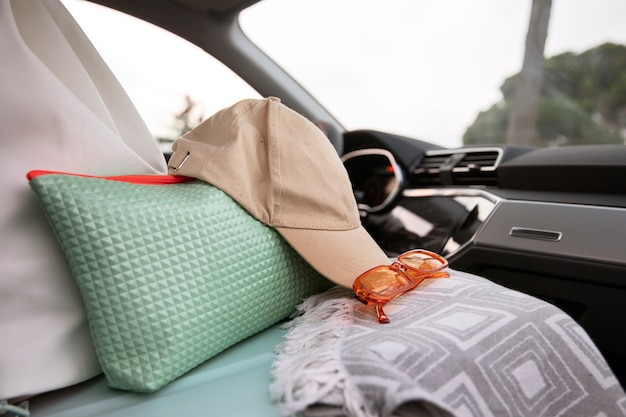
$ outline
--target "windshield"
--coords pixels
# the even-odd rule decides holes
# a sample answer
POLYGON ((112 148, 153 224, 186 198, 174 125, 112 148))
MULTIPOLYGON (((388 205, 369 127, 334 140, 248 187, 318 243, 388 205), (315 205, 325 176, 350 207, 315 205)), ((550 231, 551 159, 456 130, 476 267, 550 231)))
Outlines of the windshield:
POLYGON ((626 136, 626 4, 623 0, 525 0, 422 1, 324 0, 265 0, 243 12, 240 21, 248 36, 290 73, 349 129, 370 128, 408 136, 448 147, 457 147, 465 144, 506 143, 539 146, 558 146, 588 143, 623 143, 626 136))

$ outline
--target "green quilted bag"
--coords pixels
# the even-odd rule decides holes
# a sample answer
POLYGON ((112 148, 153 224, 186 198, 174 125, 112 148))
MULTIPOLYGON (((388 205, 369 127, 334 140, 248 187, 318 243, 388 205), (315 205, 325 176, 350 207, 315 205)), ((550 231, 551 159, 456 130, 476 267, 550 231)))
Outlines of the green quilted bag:
POLYGON ((194 180, 180 182, 180 177, 164 176, 89 177, 56 173, 34 172, 29 174, 31 187, 39 197, 67 259, 83 299, 95 348, 110 387, 140 392, 154 391, 227 348, 287 317, 305 297, 330 287, 331 283, 314 271, 283 239, 276 231, 256 220, 225 193, 205 182, 194 180))

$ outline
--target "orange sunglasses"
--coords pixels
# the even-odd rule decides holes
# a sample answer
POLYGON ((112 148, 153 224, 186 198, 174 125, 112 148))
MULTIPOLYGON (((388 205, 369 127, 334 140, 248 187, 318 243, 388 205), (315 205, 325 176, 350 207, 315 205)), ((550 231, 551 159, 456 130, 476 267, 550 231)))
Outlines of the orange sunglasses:
POLYGON ((449 266, 447 260, 438 254, 425 250, 419 249, 410 251, 398 256, 397 260, 390 265, 382 265, 368 270, 354 280, 353 289, 358 300, 365 304, 375 304, 377 317, 380 323, 389 323, 389 319, 383 310, 383 306, 393 299, 413 289, 427 278, 449 278, 449 273, 443 270, 449 266))

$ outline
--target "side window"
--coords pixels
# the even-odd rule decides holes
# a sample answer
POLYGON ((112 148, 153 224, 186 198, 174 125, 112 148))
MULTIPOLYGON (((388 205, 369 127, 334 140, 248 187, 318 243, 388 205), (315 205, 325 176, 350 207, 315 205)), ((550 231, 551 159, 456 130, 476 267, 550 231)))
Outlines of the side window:
POLYGON ((168 151, 172 140, 220 109, 246 98, 260 98, 259 94, 230 69, 196 46, 173 34, 137 18, 88 2, 76 0, 61 0, 84 31, 125 89, 154 136, 160 143, 164 151, 168 151))

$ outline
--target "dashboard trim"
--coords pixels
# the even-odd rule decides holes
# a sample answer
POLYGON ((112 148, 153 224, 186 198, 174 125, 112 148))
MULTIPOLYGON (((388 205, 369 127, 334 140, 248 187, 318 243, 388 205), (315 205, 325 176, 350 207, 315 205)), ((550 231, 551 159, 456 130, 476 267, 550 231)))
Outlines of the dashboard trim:
POLYGON ((408 198, 429 197, 439 196, 446 197, 466 196, 469 197, 482 197, 495 204, 497 204, 505 199, 484 190, 472 188, 424 188, 422 189, 407 189, 403 191, 403 196, 408 198))
POLYGON ((513 200, 505 200, 494 209, 489 218, 483 225, 474 238, 474 245, 503 248, 522 253, 538 253, 548 256, 586 260, 605 264, 626 265, 626 238, 626 226, 618 227, 614 225, 626 225, 626 209, 620 208, 554 203, 544 203, 513 200), (521 239, 510 233, 512 227, 522 227, 526 229, 545 230, 559 230, 560 240, 521 239))

